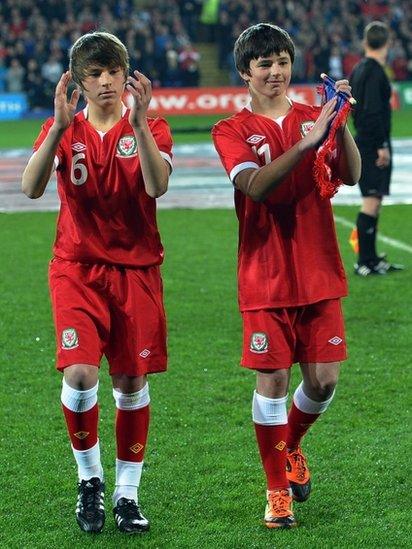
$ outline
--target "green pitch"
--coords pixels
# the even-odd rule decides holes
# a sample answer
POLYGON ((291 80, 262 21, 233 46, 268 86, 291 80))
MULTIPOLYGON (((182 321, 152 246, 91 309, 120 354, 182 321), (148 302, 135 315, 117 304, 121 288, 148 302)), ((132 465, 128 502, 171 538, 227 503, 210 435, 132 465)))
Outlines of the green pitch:
MULTIPOLYGON (((54 338, 46 278, 56 214, 40 213, 0 215, 2 241, 0 323, 2 449, 0 465, 0 548, 144 547, 151 548, 303 548, 408 547, 410 494, 407 367, 410 362, 410 304, 412 296, 412 254, 386 245, 391 260, 404 263, 410 268, 403 273, 368 279, 355 278, 351 270, 354 257, 348 245, 348 229, 337 226, 352 293, 345 303, 350 358, 344 365, 336 398, 330 409, 307 436, 304 445, 313 473, 313 494, 308 502, 294 506, 301 528, 291 531, 269 531, 262 525, 265 486, 254 438, 250 412, 254 375, 238 366, 241 341, 241 324, 237 310, 235 277, 237 226, 233 210, 176 210, 159 212, 159 220, 167 255, 163 270, 169 329, 170 371, 151 377, 152 423, 141 490, 142 508, 151 520, 151 531, 142 538, 128 538, 116 531, 111 514, 110 496, 113 488, 115 451, 113 432, 114 407, 106 365, 102 365, 100 393, 102 450, 107 482, 107 522, 103 533, 96 538, 80 532, 74 518, 76 473, 59 404, 61 379, 54 369, 54 338)), ((408 244, 411 206, 385 206, 380 225, 381 233, 408 244)), ((356 207, 338 207, 336 214, 349 220, 355 219, 356 207)), ((292 385, 294 390, 298 379, 296 366, 292 385)))
MULTIPOLYGON (((174 143, 200 142, 205 142, 210 141, 210 127, 224 116, 218 115, 215 116, 172 116, 166 117, 172 128, 174 143)), ((43 120, 21 120, 17 121, 0 122, 0 148, 30 148, 39 132, 43 120)), ((404 110, 402 111, 394 111, 393 116, 393 137, 410 137, 412 132, 412 110, 404 110)))

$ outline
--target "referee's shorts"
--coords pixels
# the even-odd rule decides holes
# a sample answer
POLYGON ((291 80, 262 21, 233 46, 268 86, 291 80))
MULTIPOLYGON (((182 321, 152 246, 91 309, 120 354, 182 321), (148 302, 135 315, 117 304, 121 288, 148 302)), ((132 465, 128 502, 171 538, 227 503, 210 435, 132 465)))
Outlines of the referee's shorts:
POLYGON ((376 167, 376 161, 378 157, 376 149, 370 149, 358 144, 359 149, 362 161, 362 165, 361 176, 359 182, 359 186, 363 197, 380 197, 385 195, 389 195, 390 184, 392 169, 392 150, 390 147, 391 158, 389 166, 382 168, 376 167))

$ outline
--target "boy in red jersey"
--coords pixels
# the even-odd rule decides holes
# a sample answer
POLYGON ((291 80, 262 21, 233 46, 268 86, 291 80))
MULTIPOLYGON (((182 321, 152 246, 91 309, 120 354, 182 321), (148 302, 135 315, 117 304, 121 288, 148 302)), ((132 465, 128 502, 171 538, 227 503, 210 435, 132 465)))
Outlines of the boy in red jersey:
MULTIPOLYGON (((332 401, 341 361, 346 358, 344 329, 340 300, 347 292, 346 279, 337 244, 330 201, 320 197, 312 174, 316 147, 321 143, 334 116, 335 99, 329 101, 322 109, 293 102, 287 96, 294 56, 293 42, 285 31, 271 24, 259 24, 246 29, 237 39, 234 50, 236 66, 251 95, 251 103, 237 114, 216 124, 212 132, 215 146, 235 189, 235 204, 240 226, 239 231, 238 282, 240 308, 243 321, 243 343, 242 366, 256 370, 257 382, 253 398, 252 412, 259 450, 267 480, 267 502, 264 520, 268 528, 289 528, 297 525, 292 509, 292 499, 303 501, 309 497, 310 477, 306 460, 300 448, 301 437, 332 401), (291 365, 299 361, 303 380, 295 392, 288 416, 286 406, 291 365)), ((340 155, 334 167, 346 184, 356 185, 360 172, 359 153, 346 126, 339 132, 340 155)), ((336 87, 350 95, 350 88, 346 79, 336 82, 336 87)))
POLYGON ((151 82, 137 70, 129 77, 129 60, 126 48, 118 38, 104 31, 81 36, 72 47, 70 55, 70 71, 63 74, 56 88, 53 117, 44 124, 22 178, 22 191, 31 198, 39 198, 44 192, 54 166, 57 172, 57 184, 61 204, 49 276, 50 288, 57 342, 57 368, 63 372, 62 406, 79 474, 76 518, 81 530, 100 533, 104 524, 104 481, 98 437, 98 370, 103 353, 108 358, 116 408, 116 485, 113 496, 114 516, 119 531, 130 533, 146 531, 150 525, 138 506, 138 492, 149 425, 149 395, 147 374, 166 370, 166 326, 159 266, 163 260, 163 250, 156 224, 156 198, 166 192, 171 169, 172 143, 169 127, 164 120, 146 118, 151 95, 151 82), (125 87, 134 99, 130 110, 121 102, 125 87), (85 96, 87 107, 75 114, 80 92, 85 96), (71 77, 78 86, 67 100, 67 90, 71 77))

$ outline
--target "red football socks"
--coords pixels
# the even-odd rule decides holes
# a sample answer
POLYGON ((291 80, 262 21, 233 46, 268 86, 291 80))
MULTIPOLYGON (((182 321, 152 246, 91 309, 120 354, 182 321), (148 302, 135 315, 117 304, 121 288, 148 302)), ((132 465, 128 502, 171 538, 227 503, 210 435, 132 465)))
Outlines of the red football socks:
POLYGON ((303 412, 297 408, 294 402, 293 402, 288 415, 287 445, 287 449, 296 449, 300 444, 302 438, 314 422, 316 421, 320 414, 312 414, 303 412))
POLYGON ((287 447, 286 442, 287 428, 287 424, 277 425, 262 425, 254 423, 257 440, 263 466, 267 479, 267 486, 268 490, 284 489, 289 487, 289 483, 286 476, 286 457, 287 447))
POLYGON ((124 461, 139 462, 143 461, 148 434, 150 414, 149 404, 143 407, 133 410, 127 410, 117 409, 116 414, 116 429, 117 451, 117 458, 124 461))
POLYGON ((73 448, 81 451, 90 449, 97 443, 98 437, 98 424, 99 408, 97 403, 90 409, 84 412, 74 412, 62 404, 62 407, 65 418, 68 431, 73 448))

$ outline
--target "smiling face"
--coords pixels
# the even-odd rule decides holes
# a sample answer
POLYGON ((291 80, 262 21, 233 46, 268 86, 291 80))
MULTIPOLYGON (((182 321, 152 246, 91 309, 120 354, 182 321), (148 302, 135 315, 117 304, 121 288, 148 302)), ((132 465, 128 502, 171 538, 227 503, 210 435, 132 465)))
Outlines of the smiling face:
POLYGON ((81 82, 83 92, 89 103, 94 103, 99 106, 104 107, 120 102, 124 91, 125 81, 125 75, 124 70, 120 67, 110 68, 92 64, 86 71, 86 76, 81 82))
POLYGON ((249 71, 241 74, 241 76, 249 86, 249 89, 252 94, 262 95, 269 98, 281 96, 285 96, 291 79, 292 69, 292 64, 289 52, 282 51, 278 54, 274 53, 268 56, 251 59, 249 67, 249 71))

